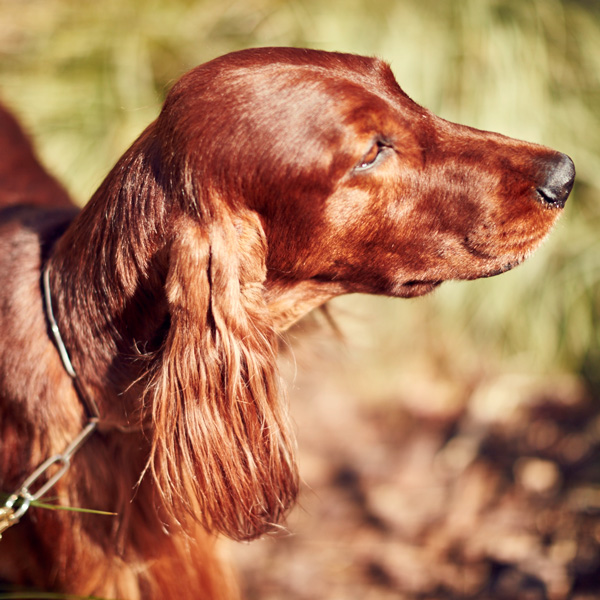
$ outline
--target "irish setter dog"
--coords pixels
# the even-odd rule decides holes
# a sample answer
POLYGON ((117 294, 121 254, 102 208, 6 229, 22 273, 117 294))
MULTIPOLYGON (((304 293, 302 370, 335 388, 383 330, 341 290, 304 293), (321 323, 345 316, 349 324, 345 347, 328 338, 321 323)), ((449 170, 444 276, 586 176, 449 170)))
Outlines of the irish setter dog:
POLYGON ((561 212, 573 184, 574 168, 570 158, 551 149, 444 121, 412 101, 398 86, 388 65, 374 58, 293 48, 265 48, 232 53, 192 69, 173 86, 158 117, 121 158, 86 206, 79 212, 61 186, 41 169, 25 136, 8 112, 0 113, 0 280, 0 490, 10 499, 0 513, 0 581, 5 585, 123 599, 225 599, 237 596, 232 576, 220 562, 215 542, 220 534, 247 541, 273 529, 293 503, 298 489, 294 442, 280 390, 276 362, 278 334, 316 307, 338 295, 355 292, 410 297, 428 293, 445 280, 467 280, 499 274, 521 263, 543 240, 561 212), (27 506, 46 482, 53 486, 44 493, 61 506, 90 508, 117 513, 106 516, 27 506), (58 456, 53 468, 42 464, 58 456))

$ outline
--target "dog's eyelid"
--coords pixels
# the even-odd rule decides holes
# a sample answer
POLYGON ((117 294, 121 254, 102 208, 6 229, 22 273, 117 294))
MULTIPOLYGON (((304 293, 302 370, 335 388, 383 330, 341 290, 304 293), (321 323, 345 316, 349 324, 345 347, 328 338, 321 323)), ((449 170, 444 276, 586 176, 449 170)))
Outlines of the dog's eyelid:
POLYGON ((389 148, 393 148, 393 145, 385 138, 381 136, 377 136, 373 141, 368 151, 354 169, 356 171, 364 171, 370 169, 378 163, 385 149, 389 148))

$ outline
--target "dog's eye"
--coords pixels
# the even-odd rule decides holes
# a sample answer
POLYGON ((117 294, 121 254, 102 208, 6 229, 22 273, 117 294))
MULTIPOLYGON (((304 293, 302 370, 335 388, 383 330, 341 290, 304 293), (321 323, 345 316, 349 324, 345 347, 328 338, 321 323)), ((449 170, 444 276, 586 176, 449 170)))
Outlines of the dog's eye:
POLYGON ((366 170, 374 166, 378 161, 381 156, 383 151, 388 147, 383 141, 378 141, 372 145, 372 146, 365 156, 360 161, 355 168, 355 170, 360 171, 366 170))

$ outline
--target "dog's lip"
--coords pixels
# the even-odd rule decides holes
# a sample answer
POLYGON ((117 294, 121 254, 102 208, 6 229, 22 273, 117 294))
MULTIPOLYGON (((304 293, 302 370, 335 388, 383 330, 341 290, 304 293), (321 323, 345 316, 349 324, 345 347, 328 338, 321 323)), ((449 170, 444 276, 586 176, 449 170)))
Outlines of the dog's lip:
POLYGON ((412 287, 425 285, 430 286, 436 286, 441 284, 443 282, 440 280, 413 280, 403 283, 403 286, 412 287))
POLYGON ((473 279, 494 277, 502 274, 514 269, 522 263, 524 259, 516 259, 514 260, 505 262, 500 266, 494 269, 485 272, 480 275, 473 277, 473 279))
POLYGON ((504 273, 513 269, 519 265, 521 261, 512 261, 502 265, 500 268, 495 271, 491 272, 488 276, 495 276, 504 273))
POLYGON ((413 297, 425 295, 431 292, 443 282, 443 280, 411 280, 400 284, 401 293, 399 295, 406 297, 413 297))

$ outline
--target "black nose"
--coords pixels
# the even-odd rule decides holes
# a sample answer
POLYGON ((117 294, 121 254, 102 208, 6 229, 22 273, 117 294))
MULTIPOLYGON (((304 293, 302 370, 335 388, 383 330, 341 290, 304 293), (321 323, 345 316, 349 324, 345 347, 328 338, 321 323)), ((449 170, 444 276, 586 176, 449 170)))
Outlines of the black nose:
POLYGON ((565 204, 573 186, 575 175, 575 168, 573 162, 567 155, 561 154, 557 154, 545 162, 543 173, 545 180, 536 190, 543 202, 550 207, 562 208, 565 204))

